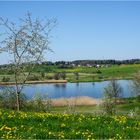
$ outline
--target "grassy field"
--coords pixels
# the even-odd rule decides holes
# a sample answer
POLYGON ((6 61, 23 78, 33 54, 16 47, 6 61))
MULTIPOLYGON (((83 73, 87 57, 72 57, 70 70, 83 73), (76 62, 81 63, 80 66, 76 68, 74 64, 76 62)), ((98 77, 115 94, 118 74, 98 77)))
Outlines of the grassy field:
MULTIPOLYGON (((132 79, 134 74, 140 70, 140 64, 133 64, 131 65, 112 65, 112 66, 107 68, 103 68, 103 67, 98 69, 93 67, 90 68, 85 66, 86 67, 81 66, 83 67, 64 68, 60 68, 57 66, 52 66, 42 65, 36 66, 33 72, 33 75, 35 75, 35 79, 32 80, 46 80, 54 77, 55 73, 66 73, 66 80, 68 80, 68 82, 85 82, 98 81, 109 80, 113 78, 116 79, 132 79), (74 73, 76 72, 80 73, 77 81, 74 73), (41 76, 43 72, 44 76, 45 75, 44 77, 41 76)), ((4 76, 10 78, 10 81, 13 81, 13 74, 7 70, 3 71, 4 70, 0 70, 0 82, 4 76)))
MULTIPOLYGON (((20 113, 10 110, 0 109, 0 139, 140 139, 140 102, 136 101, 136 98, 129 98, 124 100, 123 98, 124 102, 116 105, 116 115, 112 116, 105 115, 103 108, 99 105, 86 105, 66 106, 68 105, 62 106, 51 106, 50 111, 51 113, 41 113, 33 112, 36 110, 27 110, 31 108, 23 109, 20 113)), ((53 77, 57 73, 66 73, 66 79, 70 82, 77 82, 84 81, 82 82, 91 81, 97 81, 108 80, 112 78, 119 79, 129 79, 133 78, 133 75, 140 70, 140 64, 136 64, 132 65, 115 65, 111 67, 105 68, 101 68, 97 70, 96 68, 80 67, 71 68, 67 69, 61 69, 55 66, 50 67, 46 66, 39 66, 35 69, 33 74, 40 80, 47 80, 48 77, 53 77), (77 81, 75 77, 75 72, 79 72, 79 78, 77 81), (46 74, 42 77, 42 73, 46 74)), ((3 77, 9 77, 11 82, 13 79, 13 74, 6 71, 0 71, 0 81, 2 81, 3 77)))
MULTIPOLYGON (((81 105, 77 105, 73 104, 70 106, 66 105, 54 106, 51 107, 51 112, 54 113, 63 113, 68 112, 73 113, 71 112, 78 113, 85 113, 92 114, 97 115, 95 114, 102 115, 104 111, 102 107, 102 102, 93 104, 94 105, 88 105, 88 103, 86 103, 91 101, 89 100, 90 101, 85 102, 85 104, 81 105)), ((140 103, 135 97, 132 97, 128 98, 123 98, 121 103, 118 103, 116 106, 116 111, 117 111, 116 113, 120 115, 127 115, 131 113, 129 112, 134 112, 136 116, 136 117, 140 119, 140 103)))
POLYGON ((0 120, 1 118, 0 127, 0 138, 3 139, 140 139, 140 120, 135 119, 124 116, 97 116, 90 114, 79 114, 75 115, 71 114, 61 114, 39 113, 19 112, 0 110, 0 120))
MULTIPOLYGON (((80 73, 79 76, 79 80, 81 81, 85 80, 84 79, 88 81, 91 80, 89 81, 96 80, 105 79, 114 77, 115 78, 132 78, 133 74, 140 70, 140 64, 134 64, 132 65, 112 65, 111 67, 105 68, 99 68, 99 69, 92 67, 91 68, 84 66, 86 67, 77 67, 64 69, 52 66, 51 68, 50 66, 51 71, 50 69, 49 73, 54 73, 61 72, 59 73, 63 72, 67 73, 67 79, 71 81, 75 80, 73 73, 77 72, 80 73)), ((36 69, 36 72, 44 71, 45 73, 45 68, 43 67, 39 67, 39 65, 36 69)))
POLYGON ((69 110, 69 106, 53 106, 49 109, 51 113, 45 112, 37 112, 29 110, 25 111, 16 112, 16 111, 4 109, 0 109, 0 139, 140 139, 140 109, 139 111, 140 103, 136 98, 127 98, 123 99, 124 103, 119 103, 116 107, 116 115, 111 116, 104 113, 101 106, 97 105, 85 105, 71 106, 73 110, 69 110))

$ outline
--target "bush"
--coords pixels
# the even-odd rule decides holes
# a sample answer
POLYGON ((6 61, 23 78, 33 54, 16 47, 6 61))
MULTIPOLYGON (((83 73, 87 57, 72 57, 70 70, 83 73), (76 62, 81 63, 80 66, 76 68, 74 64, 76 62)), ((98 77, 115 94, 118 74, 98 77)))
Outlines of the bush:
POLYGON ((116 113, 115 106, 115 104, 109 100, 109 102, 107 99, 103 101, 105 102, 102 103, 103 112, 104 110, 105 114, 110 115, 112 115, 116 113))
POLYGON ((120 98, 122 95, 122 88, 119 83, 115 80, 111 80, 108 85, 104 88, 104 94, 105 100, 104 98, 103 108, 104 110, 107 114, 112 115, 116 113, 117 112, 115 112, 118 99, 120 99, 120 98))
POLYGON ((137 101, 140 102, 140 95, 137 96, 137 101))
POLYGON ((135 96, 136 94, 137 100, 138 101, 140 101, 140 72, 137 72, 134 76, 134 77, 131 83, 130 82, 131 91, 135 96))
POLYGON ((10 80, 10 78, 8 77, 3 76, 5 77, 2 78, 2 82, 9 82, 10 80))
MULTIPOLYGON (((10 109, 16 110, 17 109, 16 94, 14 92, 13 93, 11 89, 3 89, 0 93, 0 106, 1 108, 10 109)), ((26 103, 26 98, 24 94, 20 94, 20 109, 23 109, 26 103)))
POLYGON ((56 73, 54 76, 55 81, 56 80, 59 80, 60 78, 60 73, 56 73))
POLYGON ((45 78, 45 73, 43 72, 41 72, 41 77, 44 78, 45 78))
POLYGON ((77 72, 74 73, 75 79, 77 82, 79 79, 79 73, 77 72))
MULTIPOLYGON (((24 94, 20 94, 20 110, 28 111, 43 112, 50 112, 51 110, 51 103, 52 105, 51 99, 47 97, 48 96, 43 97, 39 94, 38 94, 31 100, 27 100, 26 96, 24 94)), ((17 110, 16 94, 14 93, 12 89, 8 89, 8 88, 6 89, 2 89, 2 91, 0 93, 0 108, 7 109, 17 110)))
POLYGON ((8 70, 7 74, 14 74, 14 70, 8 70))
POLYGON ((99 79, 103 79, 103 76, 98 76, 99 79))
POLYGON ((101 74, 102 72, 99 70, 97 70, 97 74, 101 74))
POLYGON ((46 77, 48 80, 52 80, 53 78, 53 76, 48 76, 46 77))
POLYGON ((29 111, 42 112, 51 112, 51 110, 52 102, 50 98, 48 98, 48 96, 43 97, 39 94, 36 94, 34 98, 30 100, 29 99, 26 103, 26 105, 24 109, 25 111, 29 111))
POLYGON ((66 73, 60 73, 60 77, 64 80, 66 79, 66 73))
POLYGON ((35 75, 31 75, 26 79, 29 81, 38 81, 39 80, 39 76, 35 75))

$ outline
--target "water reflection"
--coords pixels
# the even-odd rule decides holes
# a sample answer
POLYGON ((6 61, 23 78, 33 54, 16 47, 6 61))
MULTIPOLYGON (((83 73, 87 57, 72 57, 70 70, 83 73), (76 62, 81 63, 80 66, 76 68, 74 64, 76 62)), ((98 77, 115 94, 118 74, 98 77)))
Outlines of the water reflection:
POLYGON ((95 86, 95 82, 92 82, 92 85, 95 86))
POLYGON ((64 83, 61 84, 57 83, 58 84, 54 84, 55 89, 56 88, 60 88, 65 89, 66 88, 66 84, 64 83))
MULTIPOLYGON (((38 84, 25 86, 23 90, 23 94, 24 92, 29 100, 30 99, 37 93, 39 93, 43 96, 47 94, 49 98, 59 98, 64 97, 64 98, 80 96, 87 96, 95 98, 102 98, 103 96, 103 89, 108 85, 109 81, 106 81, 102 82, 89 82, 71 83, 64 83, 58 84, 60 83, 54 84, 38 84)), ((127 80, 118 80, 123 89, 123 97, 127 97, 132 96, 130 91, 128 87, 129 85, 129 81, 127 80)), ((0 86, 1 87, 0 90, 3 90, 4 86, 0 86)))

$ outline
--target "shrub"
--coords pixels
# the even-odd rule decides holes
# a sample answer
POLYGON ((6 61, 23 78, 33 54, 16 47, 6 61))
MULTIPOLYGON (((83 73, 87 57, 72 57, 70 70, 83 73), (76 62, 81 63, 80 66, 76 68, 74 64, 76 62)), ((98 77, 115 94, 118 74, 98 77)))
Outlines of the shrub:
POLYGON ((137 96, 137 101, 139 101, 140 103, 140 71, 135 74, 133 79, 131 83, 130 81, 131 92, 135 95, 137 96))
POLYGON ((24 110, 28 111, 43 112, 51 112, 51 110, 52 102, 50 98, 49 99, 47 95, 44 97, 40 95, 42 94, 36 94, 34 98, 30 100, 28 100, 24 109, 24 110))
MULTIPOLYGON (((3 89, 0 93, 0 106, 1 108, 10 109, 16 110, 17 108, 16 95, 13 91, 12 93, 12 89, 3 89)), ((20 98, 19 96, 20 101, 20 105, 21 109, 23 109, 26 103, 26 98, 24 94, 20 94, 20 98)))
POLYGON ((74 73, 75 79, 78 83, 79 77, 79 73, 77 72, 74 73))
POLYGON ((103 108, 106 113, 112 115, 116 113, 115 110, 116 112, 116 110, 115 106, 117 105, 117 101, 122 95, 122 88, 119 83, 118 84, 116 80, 111 80, 107 86, 107 87, 104 88, 104 96, 105 98, 103 104, 103 108))
POLYGON ((45 78, 45 73, 43 72, 41 72, 41 77, 44 78, 45 78))
POLYGON ((52 80, 53 78, 53 76, 48 76, 46 77, 48 80, 52 80))
POLYGON ((114 102, 112 102, 109 100, 105 99, 103 103, 102 104, 103 112, 104 110, 105 114, 110 115, 112 115, 116 113, 115 106, 114 102))
POLYGON ((140 102, 140 95, 137 96, 137 101, 140 102))
POLYGON ((9 82, 10 80, 10 78, 8 77, 3 76, 5 77, 2 78, 2 82, 9 82))
POLYGON ((38 81, 39 80, 39 76, 35 75, 30 75, 27 80, 30 81, 38 81))
POLYGON ((13 74, 14 72, 14 70, 8 70, 7 74, 13 74))
POLYGON ((60 78, 60 73, 56 73, 54 76, 55 81, 56 80, 59 80, 60 78))
POLYGON ((103 76, 98 76, 99 79, 103 79, 103 76))
POLYGON ((66 79, 66 73, 60 73, 60 77, 64 80, 66 79))
POLYGON ((103 73, 99 70, 97 70, 97 73, 99 74, 103 73))

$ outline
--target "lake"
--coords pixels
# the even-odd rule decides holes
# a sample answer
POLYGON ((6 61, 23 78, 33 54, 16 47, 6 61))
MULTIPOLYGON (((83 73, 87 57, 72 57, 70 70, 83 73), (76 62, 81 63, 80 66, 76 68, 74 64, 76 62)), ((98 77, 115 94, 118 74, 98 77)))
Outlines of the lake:
MULTIPOLYGON (((106 85, 110 82, 108 81, 104 81, 102 82, 88 82, 72 83, 68 83, 46 84, 37 84, 25 86, 24 90, 23 91, 27 97, 29 99, 33 98, 35 95, 40 94, 43 96, 47 95, 50 98, 59 98, 64 97, 64 98, 80 96, 87 96, 95 98, 102 98, 103 96, 103 90, 106 85)), ((132 96, 131 92, 130 91, 129 84, 130 86, 130 81, 128 80, 118 80, 118 82, 121 86, 123 89, 123 97, 128 97, 132 96)))
MULTIPOLYGON (((46 84, 30 84, 25 86, 23 90, 23 91, 28 99, 32 99, 33 97, 38 95, 39 94, 43 97, 47 96, 46 95, 50 98, 54 99, 55 98, 62 98, 60 97, 66 98, 80 96, 86 96, 94 98, 102 98, 103 96, 103 91, 104 87, 108 85, 109 81, 105 81, 101 82, 89 82, 71 83, 60 83, 54 84, 56 83, 46 84)), ((118 82, 121 86, 123 89, 123 97, 131 97, 132 95, 131 91, 130 93, 130 87, 129 89, 130 84, 130 80, 118 80, 118 82)), ((1 87, 3 87, 2 85, 1 87)))

